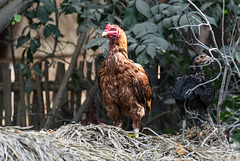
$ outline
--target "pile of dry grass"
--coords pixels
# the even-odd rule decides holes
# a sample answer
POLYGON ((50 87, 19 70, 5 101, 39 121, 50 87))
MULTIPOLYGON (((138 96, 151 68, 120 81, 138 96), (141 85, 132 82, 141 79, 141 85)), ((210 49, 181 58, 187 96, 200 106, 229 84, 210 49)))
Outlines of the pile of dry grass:
POLYGON ((203 138, 205 138, 202 147, 197 147, 196 134, 193 129, 187 131, 186 136, 187 145, 183 147, 178 146, 181 136, 170 136, 166 135, 144 136, 136 138, 131 138, 131 133, 115 127, 103 124, 99 125, 95 125, 83 126, 79 124, 73 124, 60 127, 55 131, 45 131, 43 130, 39 132, 26 130, 26 129, 18 127, 0 127, 0 160, 27 160, 31 161, 38 160, 65 160, 69 161, 76 160, 180 160, 234 160, 240 157, 240 153, 231 148, 221 135, 220 130, 205 126, 203 132, 203 138))

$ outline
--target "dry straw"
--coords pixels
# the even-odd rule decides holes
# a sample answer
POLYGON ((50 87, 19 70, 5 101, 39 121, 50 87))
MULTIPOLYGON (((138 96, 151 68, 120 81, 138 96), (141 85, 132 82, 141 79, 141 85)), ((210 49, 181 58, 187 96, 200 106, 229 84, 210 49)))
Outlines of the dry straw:
POLYGON ((187 145, 179 147, 178 144, 181 140, 181 136, 158 135, 150 129, 148 130, 152 131, 154 136, 146 135, 136 138, 131 138, 132 133, 115 127, 103 124, 83 126, 79 124, 69 124, 61 127, 55 131, 48 130, 43 130, 39 132, 31 131, 26 128, 18 127, 0 127, 0 160, 9 160, 14 161, 18 160, 31 161, 36 161, 40 160, 45 161, 60 161, 89 160, 120 160, 118 161, 127 160, 133 161, 136 160, 213 160, 236 160, 240 158, 240 153, 232 148, 228 144, 220 130, 204 125, 202 133, 203 143, 203 147, 198 147, 197 139, 195 129, 191 129, 186 132, 186 139, 187 145), (177 152, 181 149, 181 153, 177 152))

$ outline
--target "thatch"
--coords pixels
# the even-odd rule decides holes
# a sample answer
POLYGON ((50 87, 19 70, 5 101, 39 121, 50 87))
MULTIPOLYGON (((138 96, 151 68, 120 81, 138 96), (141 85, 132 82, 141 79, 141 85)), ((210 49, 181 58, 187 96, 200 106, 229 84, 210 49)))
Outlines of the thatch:
POLYGON ((229 146, 219 130, 211 127, 205 126, 202 135, 204 142, 203 147, 198 147, 195 130, 191 129, 186 132, 186 144, 182 150, 178 143, 181 139, 181 136, 157 135, 152 131, 155 136, 151 136, 149 135, 136 138, 131 137, 132 133, 115 127, 103 124, 83 126, 79 124, 72 124, 63 126, 58 129, 53 131, 49 130, 43 130, 39 132, 34 131, 30 131, 20 127, 0 127, 0 160, 26 160, 33 161, 37 160, 51 161, 62 160, 66 161, 81 160, 132 160, 211 160, 234 160, 240 157, 240 153, 229 146))

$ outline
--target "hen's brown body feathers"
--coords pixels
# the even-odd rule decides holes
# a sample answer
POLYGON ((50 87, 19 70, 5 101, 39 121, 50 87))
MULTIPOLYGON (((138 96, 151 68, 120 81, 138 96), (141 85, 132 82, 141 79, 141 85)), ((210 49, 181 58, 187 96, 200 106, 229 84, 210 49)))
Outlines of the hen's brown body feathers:
POLYGON ((109 50, 106 58, 103 62, 98 72, 99 84, 102 91, 102 95, 104 103, 109 115, 113 120, 116 126, 121 127, 122 123, 121 114, 131 116, 133 123, 133 128, 136 132, 140 128, 141 124, 141 120, 145 113, 150 113, 151 109, 151 103, 152 93, 150 85, 149 80, 142 66, 133 62, 132 60, 128 59, 127 52, 127 40, 124 31, 119 28, 120 32, 119 38, 115 39, 110 38, 109 50))

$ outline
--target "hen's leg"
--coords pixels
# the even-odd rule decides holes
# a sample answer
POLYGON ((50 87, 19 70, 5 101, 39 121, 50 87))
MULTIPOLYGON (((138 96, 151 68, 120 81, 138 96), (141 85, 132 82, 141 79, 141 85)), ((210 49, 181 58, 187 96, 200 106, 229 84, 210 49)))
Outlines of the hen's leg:
POLYGON ((140 136, 139 135, 138 133, 141 126, 141 120, 144 115, 145 115, 145 111, 144 107, 143 107, 140 105, 136 105, 137 108, 134 109, 136 109, 131 117, 133 122, 133 128, 135 133, 136 131, 136 137, 140 136))
POLYGON ((181 105, 183 104, 181 104, 180 106, 180 103, 178 104, 180 108, 180 112, 182 123, 182 140, 181 144, 184 145, 185 145, 185 134, 186 124, 186 120, 185 107, 181 105))
POLYGON ((139 137, 139 130, 141 126, 141 117, 133 116, 132 115, 133 126, 132 124, 136 137, 139 137))
POLYGON ((121 114, 119 109, 117 105, 111 104, 113 105, 107 106, 106 105, 107 112, 108 110, 108 115, 113 121, 115 126, 121 128, 122 126, 122 122, 123 122, 121 118, 121 114))
POLYGON ((201 109, 199 109, 199 116, 197 120, 196 126, 198 139, 198 146, 201 146, 202 145, 201 134, 200 136, 201 128, 202 123, 200 122, 204 119, 204 115, 205 109, 204 111, 201 107, 201 109))
POLYGON ((185 135, 186 123, 186 119, 185 119, 183 120, 182 121, 182 145, 183 145, 187 144, 185 142, 185 135))

